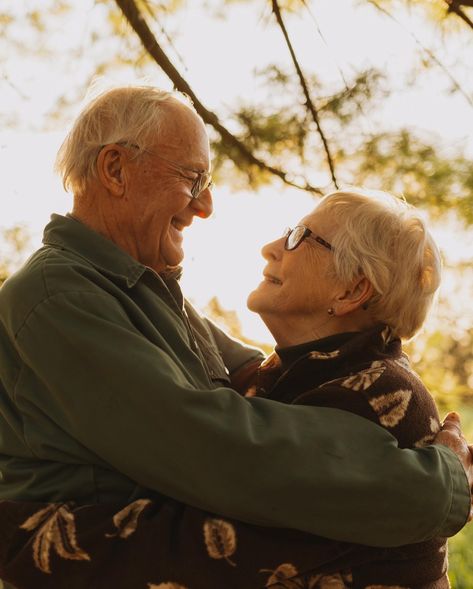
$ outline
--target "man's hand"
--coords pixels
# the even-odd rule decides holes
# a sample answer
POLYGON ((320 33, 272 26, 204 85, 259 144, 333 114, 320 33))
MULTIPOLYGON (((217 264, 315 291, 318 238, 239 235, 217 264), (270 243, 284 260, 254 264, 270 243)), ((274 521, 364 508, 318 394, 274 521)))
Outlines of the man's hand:
MULTIPOLYGON (((470 491, 473 487, 473 445, 468 445, 468 443, 462 434, 460 420, 460 416, 455 412, 450 412, 445 418, 441 430, 435 438, 434 443, 442 444, 448 447, 457 454, 465 470, 470 486, 470 491)), ((469 521, 473 520, 473 496, 471 505, 469 521)))

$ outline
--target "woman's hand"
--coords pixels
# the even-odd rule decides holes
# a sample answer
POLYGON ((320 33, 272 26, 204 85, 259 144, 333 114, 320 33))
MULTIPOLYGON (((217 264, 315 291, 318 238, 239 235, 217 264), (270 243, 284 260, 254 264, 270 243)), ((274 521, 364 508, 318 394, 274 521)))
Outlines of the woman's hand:
MULTIPOLYGON (((470 486, 470 491, 473 487, 473 445, 469 445, 467 441, 464 437, 461 430, 460 416, 455 412, 449 412, 445 418, 440 432, 436 436, 434 443, 442 444, 448 447, 457 454, 465 470, 470 486)), ((469 521, 473 520, 473 496, 471 505, 469 521)))

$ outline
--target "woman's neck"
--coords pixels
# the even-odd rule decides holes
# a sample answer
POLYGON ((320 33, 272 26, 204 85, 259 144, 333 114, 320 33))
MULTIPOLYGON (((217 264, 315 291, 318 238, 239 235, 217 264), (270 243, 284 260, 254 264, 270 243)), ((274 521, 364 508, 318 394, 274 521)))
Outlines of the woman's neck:
POLYGON ((277 345, 281 347, 288 347, 329 336, 337 333, 330 321, 333 318, 329 316, 326 319, 315 322, 313 320, 299 321, 286 317, 282 319, 275 317, 266 317, 261 315, 262 320, 266 325, 273 336, 277 345))
POLYGON ((288 347, 320 339, 341 333, 362 331, 368 327, 366 320, 360 322, 360 318, 354 315, 336 316, 327 314, 325 316, 303 317, 298 318, 286 316, 281 317, 260 315, 262 319, 275 339, 276 344, 280 347, 288 347))

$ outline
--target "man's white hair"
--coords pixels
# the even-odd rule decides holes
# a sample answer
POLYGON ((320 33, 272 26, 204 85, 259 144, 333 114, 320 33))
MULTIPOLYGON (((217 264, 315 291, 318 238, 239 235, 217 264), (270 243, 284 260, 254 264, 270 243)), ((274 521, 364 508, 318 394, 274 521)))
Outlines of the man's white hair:
POLYGON ((184 94, 160 90, 152 86, 122 86, 104 91, 87 104, 75 121, 58 152, 55 165, 56 170, 62 178, 64 188, 78 194, 82 193, 96 174, 96 160, 101 148, 107 144, 125 142, 133 144, 142 149, 147 148, 150 135, 158 133, 166 113, 163 105, 177 100, 193 109, 192 105, 184 94))
POLYGON ((329 223, 333 223, 334 233, 329 237, 334 248, 333 257, 335 275, 345 284, 349 284, 360 275, 365 276, 373 285, 375 292, 368 304, 368 310, 375 321, 385 323, 393 329, 394 334, 404 339, 411 339, 423 325, 440 283, 441 275, 441 258, 439 250, 421 217, 414 207, 402 200, 384 192, 370 192, 358 189, 333 192, 322 199, 317 209, 329 223))

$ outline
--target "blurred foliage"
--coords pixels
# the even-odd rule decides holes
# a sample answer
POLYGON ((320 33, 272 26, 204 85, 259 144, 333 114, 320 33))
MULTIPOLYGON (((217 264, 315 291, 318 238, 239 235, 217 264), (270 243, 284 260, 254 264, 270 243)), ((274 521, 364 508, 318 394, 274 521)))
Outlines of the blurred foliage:
MULTIPOLYGON (((318 88, 319 98, 315 101, 333 153, 339 180, 343 185, 360 185, 401 194, 412 204, 428 209, 434 219, 453 208, 466 224, 473 224, 473 168, 470 160, 459 150, 455 153, 444 154, 435 137, 421 138, 409 129, 360 134, 360 120, 369 109, 372 113, 389 94, 384 77, 380 72, 371 69, 357 74, 350 83, 329 94, 315 76, 308 77, 311 87, 318 88)), ((296 77, 274 65, 258 73, 267 92, 258 102, 241 102, 231 114, 234 132, 257 156, 285 169, 296 178, 300 169, 321 171, 321 163, 326 159, 317 138, 314 125, 303 103, 293 98, 299 93, 296 77)), ((217 137, 211 144, 216 155, 214 163, 216 177, 222 177, 236 185, 243 184, 245 180, 254 188, 273 179, 269 175, 248 167, 240 155, 230 153, 217 137), (221 168, 230 156, 236 166, 229 171, 228 162, 222 172, 221 168)))
POLYGON ((246 337, 242 332, 240 321, 236 312, 232 310, 228 310, 223 307, 217 297, 212 297, 203 310, 203 313, 210 318, 222 329, 232 336, 247 344, 260 348, 268 355, 272 350, 272 347, 265 343, 259 342, 246 337))
POLYGON ((453 208, 467 224, 473 224, 473 168, 469 159, 460 154, 449 157, 441 153, 441 149, 432 143, 428 143, 417 137, 408 128, 393 132, 384 132, 371 136, 354 150, 343 150, 339 155, 339 160, 344 160, 350 170, 350 184, 371 186, 369 188, 386 190, 403 195, 411 204, 427 208, 434 218, 453 208))
POLYGON ((8 42, 10 49, 14 47, 16 52, 27 54, 35 52, 36 56, 44 56, 51 55, 52 51, 48 40, 71 10, 70 0, 45 0, 40 7, 36 0, 24 0, 20 14, 17 6, 8 8, 7 3, 3 2, 0 11, 0 38, 3 43, 8 42))
MULTIPOLYGON (((298 12, 307 6, 307 0, 278 0, 278 4, 281 10, 291 12, 298 12)), ((223 5, 242 4, 253 4, 261 8, 265 6, 270 7, 271 5, 271 0, 266 0, 266 2, 261 2, 261 0, 223 0, 223 5)))
MULTIPOLYGON (((414 204, 426 207, 437 216, 453 208, 466 223, 473 223, 473 168, 461 151, 446 155, 438 146, 438 138, 422 138, 407 129, 385 131, 375 123, 376 131, 365 132, 366 123, 374 120, 393 90, 384 74, 371 67, 354 73, 342 82, 328 84, 310 69, 304 73, 335 163, 337 177, 341 185, 365 185, 402 194, 414 204)), ((329 187, 330 181, 326 159, 314 122, 308 113, 296 73, 277 64, 269 64, 255 72, 259 88, 250 98, 239 99, 217 114, 224 124, 260 159, 287 172, 291 180, 298 181, 303 173, 312 185, 329 187)), ((76 88, 67 88, 49 114, 51 123, 59 124, 80 100, 83 89, 96 75, 113 75, 114 71, 129 69, 137 76, 155 75, 158 69, 126 22, 113 0, 95 0, 104 18, 98 26, 89 22, 88 35, 81 48, 71 49, 71 60, 81 59, 84 52, 93 52, 94 62, 89 72, 84 70, 76 88)), ((45 0, 40 10, 35 0, 25 0, 23 14, 4 8, 0 14, 0 29, 5 33, 0 43, 36 58, 40 55, 53 57, 51 35, 61 27, 61 21, 68 18, 71 7, 71 0, 45 0)), ((217 181, 238 188, 256 188, 274 182, 274 175, 248 163, 235 147, 224 144, 216 133, 210 128, 214 158, 213 165, 217 181)), ((137 0, 138 5, 162 46, 183 70, 185 66, 175 46, 179 37, 174 35, 178 14, 188 6, 185 0, 137 0)), ((395 12, 403 8, 427 10, 433 16, 439 17, 444 1, 375 0, 379 5, 395 12)), ((277 26, 271 15, 271 2, 267 0, 208 0, 201 3, 203 11, 238 3, 252 5, 268 15, 268 23, 277 26)), ((292 15, 316 19, 307 0, 282 0, 279 4, 288 23, 292 15)), ((15 125, 14 113, 2 113, 3 123, 15 125)), ((432 61, 420 50, 424 66, 432 61)), ((418 68, 419 60, 413 58, 413 68, 418 68)))
MULTIPOLYGON (((321 176, 328 173, 325 163, 325 155, 318 137, 315 124, 302 100, 299 82, 295 73, 272 64, 255 72, 259 84, 258 99, 252 97, 252 102, 240 99, 226 116, 232 131, 256 156, 284 169, 292 178, 297 179, 303 170, 308 176, 315 173, 321 176)), ((343 84, 327 86, 314 74, 305 76, 309 87, 314 96, 313 99, 333 152, 342 154, 342 146, 350 135, 349 126, 356 127, 367 109, 374 109, 389 93, 384 76, 375 69, 371 68, 355 74, 351 80, 343 84)), ((247 183, 252 189, 275 180, 270 174, 249 166, 239 153, 233 152, 216 136, 211 143, 215 158, 213 163, 216 177, 224 176, 227 183, 240 187, 247 183), (229 157, 235 165, 229 166, 229 157)), ((351 135, 358 135, 354 128, 351 135)), ((328 177, 321 184, 328 184, 328 177)))
MULTIPOLYGON (((173 13, 182 8, 185 4, 185 0, 169 0, 165 1, 145 0, 136 0, 136 4, 139 10, 148 18, 152 20, 156 19, 160 16, 164 16, 170 13, 173 13)), ((126 22, 123 18, 120 11, 116 10, 109 10, 108 15, 109 22, 112 26, 112 30, 115 35, 124 36, 128 35, 130 31, 126 22)), ((96 0, 97 2, 105 5, 108 7, 111 5, 110 0, 96 0)))
POLYGON ((0 230, 0 244, 1 248, 0 263, 0 285, 18 268, 24 260, 26 255, 29 253, 31 245, 31 237, 26 227, 22 225, 17 225, 7 229, 0 230))
POLYGON ((473 328, 457 335, 445 331, 435 331, 424 335, 407 344, 405 348, 410 357, 417 372, 435 398, 440 410, 444 412, 462 405, 470 405, 473 411, 473 328))
MULTIPOLYGON (((416 11, 426 19, 442 27, 445 32, 454 33, 465 25, 448 11, 448 3, 444 0, 358 0, 360 5, 368 3, 390 11, 395 12, 407 7, 411 11, 416 11)), ((282 11, 301 14, 310 10, 310 0, 278 0, 278 5, 282 11)), ((271 0, 267 0, 265 3, 260 0, 223 0, 223 5, 242 4, 252 4, 256 7, 260 7, 264 5, 271 6, 271 0)), ((467 13, 472 9, 462 5, 461 0, 458 3, 467 13)))
MULTIPOLYGON (((401 9, 407 7, 409 11, 418 13, 422 17, 440 28, 443 33, 454 34, 465 28, 465 23, 454 14, 449 12, 447 0, 360 0, 363 2, 368 2, 373 5, 378 6, 394 14, 401 9)), ((472 13, 470 8, 461 6, 462 10, 471 15, 472 13)))
MULTIPOLYGON (((314 131, 314 125, 303 104, 296 98, 301 94, 298 80, 294 73, 285 70, 274 64, 254 73, 260 81, 263 96, 258 102, 253 99, 251 103, 240 102, 231 114, 240 130, 239 137, 261 155, 277 157, 282 155, 286 158, 294 152, 304 159, 305 149, 310 144, 314 131)), ((363 109, 371 106, 378 100, 387 97, 387 90, 383 85, 384 78, 380 71, 369 69, 354 76, 353 80, 343 87, 330 90, 324 87, 316 75, 307 75, 306 80, 310 90, 318 97, 314 100, 316 108, 328 125, 335 123, 345 126, 363 113, 363 109)))
POLYGON ((473 527, 470 523, 458 534, 449 541, 449 578, 451 583, 452 589, 471 589, 473 586, 472 548, 473 542, 473 527))

